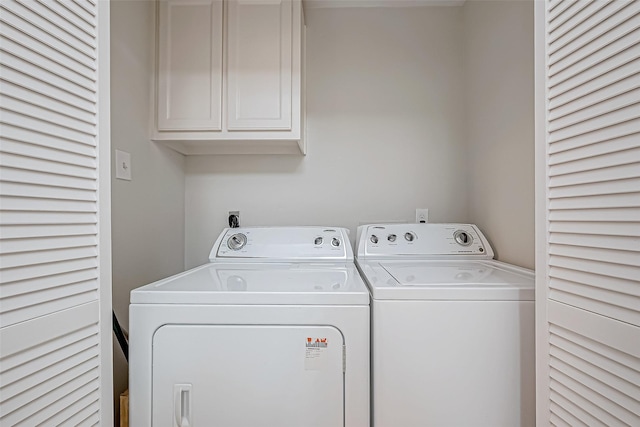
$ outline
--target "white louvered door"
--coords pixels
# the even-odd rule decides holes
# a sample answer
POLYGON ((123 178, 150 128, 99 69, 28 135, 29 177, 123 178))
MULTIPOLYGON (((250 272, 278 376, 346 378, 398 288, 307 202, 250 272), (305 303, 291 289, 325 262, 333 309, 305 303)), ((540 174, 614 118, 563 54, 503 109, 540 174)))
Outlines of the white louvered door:
POLYGON ((537 327, 537 421, 539 426, 640 426, 640 1, 618 0, 536 1, 536 163, 537 327))
POLYGON ((112 425, 111 346, 111 318, 109 108, 109 3, 95 0, 0 0, 0 426, 112 425))

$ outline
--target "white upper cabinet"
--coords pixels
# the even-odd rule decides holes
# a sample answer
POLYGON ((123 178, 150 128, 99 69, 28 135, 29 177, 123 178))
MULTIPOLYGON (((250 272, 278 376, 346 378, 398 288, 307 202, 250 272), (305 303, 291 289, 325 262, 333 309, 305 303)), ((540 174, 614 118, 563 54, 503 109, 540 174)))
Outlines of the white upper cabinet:
POLYGON ((304 31, 301 0, 159 0, 156 93, 152 128, 152 140, 161 141, 184 154, 283 153, 306 153, 303 134, 304 107, 303 100, 303 59, 304 31))
POLYGON ((223 9, 221 1, 202 0, 198 1, 167 0, 160 2, 159 15, 159 31, 158 80, 157 129, 161 131, 182 130, 213 130, 220 131, 222 127, 222 75, 223 9))
POLYGON ((268 129, 291 130, 292 30, 292 1, 281 0, 259 2, 248 0, 237 0, 228 2, 228 110, 229 114, 227 124, 229 130, 253 130, 268 129))

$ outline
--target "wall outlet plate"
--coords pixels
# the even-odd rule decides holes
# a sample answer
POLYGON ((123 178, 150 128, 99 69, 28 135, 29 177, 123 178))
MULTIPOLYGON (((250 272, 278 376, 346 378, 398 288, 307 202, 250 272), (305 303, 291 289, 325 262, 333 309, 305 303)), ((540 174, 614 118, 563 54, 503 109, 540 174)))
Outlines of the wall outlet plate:
POLYGON ((416 223, 428 223, 428 209, 416 209, 416 223))

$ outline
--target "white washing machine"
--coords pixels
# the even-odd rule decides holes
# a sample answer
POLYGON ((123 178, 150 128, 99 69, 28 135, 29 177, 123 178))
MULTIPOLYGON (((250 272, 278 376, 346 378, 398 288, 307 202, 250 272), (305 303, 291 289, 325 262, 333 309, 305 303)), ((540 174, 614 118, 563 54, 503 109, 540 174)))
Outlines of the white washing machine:
POLYGON ((326 426, 368 427, 370 423, 370 365, 369 294, 353 262, 353 253, 345 228, 291 227, 287 228, 237 228, 224 230, 211 250, 210 263, 131 291, 130 310, 130 426, 175 427, 223 426, 228 427, 281 427, 326 426))
POLYGON ((427 426, 486 427, 535 426, 534 317, 534 275, 532 271, 493 260, 492 248, 476 226, 464 224, 387 224, 362 226, 358 230, 357 265, 372 294, 372 415, 374 427, 423 427, 427 426))

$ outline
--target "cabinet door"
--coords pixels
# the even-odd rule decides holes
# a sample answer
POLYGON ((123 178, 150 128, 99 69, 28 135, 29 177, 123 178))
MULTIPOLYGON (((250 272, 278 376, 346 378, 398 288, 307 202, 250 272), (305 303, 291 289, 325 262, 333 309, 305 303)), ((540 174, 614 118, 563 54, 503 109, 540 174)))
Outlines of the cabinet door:
POLYGON ((228 87, 227 95, 228 113, 227 126, 229 130, 290 130, 292 121, 292 92, 293 6, 291 0, 266 0, 258 2, 254 0, 230 0, 228 4, 228 87))
POLYGON ((157 124, 159 130, 221 130, 223 13, 222 0, 162 0, 159 7, 159 26, 157 124))
POLYGON ((341 332, 332 326, 258 325, 165 325, 156 332, 153 339, 153 405, 152 426, 157 427, 172 427, 177 425, 239 427, 343 427, 344 409, 343 339, 341 332))

